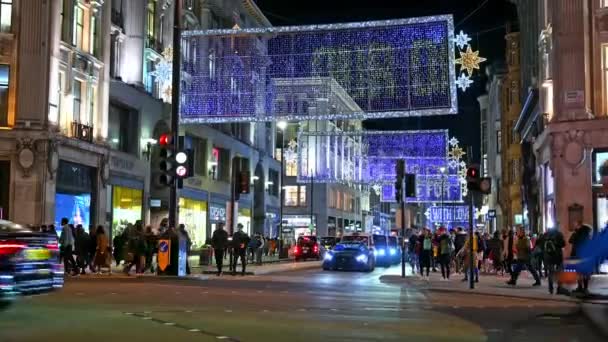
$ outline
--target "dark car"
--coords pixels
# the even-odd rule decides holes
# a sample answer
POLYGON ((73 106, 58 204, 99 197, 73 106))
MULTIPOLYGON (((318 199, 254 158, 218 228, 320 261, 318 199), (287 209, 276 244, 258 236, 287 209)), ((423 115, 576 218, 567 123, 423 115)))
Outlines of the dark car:
POLYGON ((375 249, 376 256, 376 260, 377 264, 386 267, 392 266, 392 257, 391 259, 388 243, 388 237, 384 235, 374 234, 372 236, 375 249))
POLYGON ((59 261, 59 251, 56 235, 36 232, 9 221, 0 220, 0 307, 7 306, 17 295, 49 291, 63 286, 63 268, 59 261))
MULTIPOLYGON (((370 272, 374 270, 376 265, 373 249, 369 243, 360 239, 354 240, 348 239, 345 241, 343 240, 335 246, 333 250, 327 252, 324 257, 323 266, 323 270, 354 270, 370 272)), ((369 239, 369 237, 364 238, 369 239)))
POLYGON ((400 263, 402 250, 397 237, 395 236, 389 236, 388 239, 388 248, 389 256, 391 260, 391 264, 395 265, 400 263))
POLYGON ((315 259, 320 260, 320 251, 316 236, 300 236, 297 241, 294 252, 296 261, 310 259, 315 259))

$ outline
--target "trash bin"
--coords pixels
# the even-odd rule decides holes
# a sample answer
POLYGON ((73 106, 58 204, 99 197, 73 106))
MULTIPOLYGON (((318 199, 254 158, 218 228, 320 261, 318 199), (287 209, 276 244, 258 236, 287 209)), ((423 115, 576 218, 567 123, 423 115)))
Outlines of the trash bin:
POLYGON ((211 265, 212 255, 212 248, 208 246, 206 246, 201 248, 199 255, 199 266, 207 266, 211 265))

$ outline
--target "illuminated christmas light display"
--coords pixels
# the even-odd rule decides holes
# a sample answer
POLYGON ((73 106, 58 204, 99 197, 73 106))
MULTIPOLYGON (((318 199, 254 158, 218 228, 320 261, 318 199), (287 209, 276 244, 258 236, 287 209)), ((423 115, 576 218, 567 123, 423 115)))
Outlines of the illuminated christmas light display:
POLYGON ((294 121, 317 119, 354 119, 457 114, 457 103, 453 19, 451 15, 357 23, 249 29, 187 31, 183 33, 183 53, 182 74, 186 76, 180 94, 180 121, 188 123, 288 120, 294 121), (334 96, 350 98, 357 105, 335 108, 326 106, 334 96))
POLYGON ((157 62, 155 66, 155 70, 149 74, 155 77, 155 82, 159 85, 163 101, 167 103, 171 103, 172 97, 172 62, 173 50, 170 46, 163 51, 162 56, 157 62))
POLYGON ((455 84, 464 92, 474 83, 471 78, 475 70, 480 68, 479 64, 486 61, 487 58, 479 57, 479 51, 473 51, 469 43, 472 39, 461 30, 459 34, 454 37, 453 41, 459 50, 458 50, 460 57, 455 60, 455 64, 460 65, 460 76, 456 79, 455 84))
MULTIPOLYGON (((439 225, 449 228, 464 227, 468 227, 469 223, 469 209, 467 205, 448 205, 446 206, 434 206, 428 207, 425 213, 425 216, 427 220, 427 226, 431 227, 439 225)), ((474 215, 473 218, 475 222, 477 215, 474 215)))

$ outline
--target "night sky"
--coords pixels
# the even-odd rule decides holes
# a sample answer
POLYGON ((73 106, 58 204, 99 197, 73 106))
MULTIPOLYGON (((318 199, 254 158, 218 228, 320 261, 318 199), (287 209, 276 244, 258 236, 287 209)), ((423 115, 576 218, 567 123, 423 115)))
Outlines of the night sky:
POLYGON ((474 151, 474 161, 479 160, 480 123, 479 108, 477 97, 485 93, 486 84, 485 67, 499 60, 504 60, 505 42, 504 37, 508 23, 516 18, 514 6, 505 0, 341 0, 256 0, 257 4, 274 26, 317 24, 392 19, 443 14, 453 14, 456 32, 462 30, 472 38, 471 44, 474 50, 480 50, 480 56, 488 58, 481 71, 476 71, 475 84, 464 93, 459 91, 459 115, 414 118, 370 120, 364 123, 367 128, 380 130, 391 129, 430 129, 449 128, 451 136, 459 138, 462 147, 472 146, 474 151))

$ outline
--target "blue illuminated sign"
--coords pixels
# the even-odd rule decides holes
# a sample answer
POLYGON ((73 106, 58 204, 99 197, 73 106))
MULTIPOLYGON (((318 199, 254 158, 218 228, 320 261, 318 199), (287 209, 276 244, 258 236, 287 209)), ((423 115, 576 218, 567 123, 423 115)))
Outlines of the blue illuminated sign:
POLYGON ((180 98, 180 118, 183 123, 329 119, 353 119, 457 114, 457 102, 454 65, 453 20, 451 14, 430 17, 343 24, 225 30, 186 31, 182 35, 182 84, 180 98))

